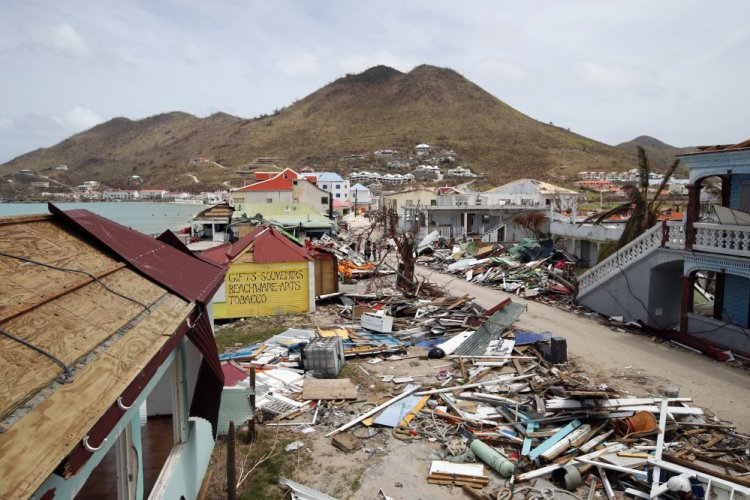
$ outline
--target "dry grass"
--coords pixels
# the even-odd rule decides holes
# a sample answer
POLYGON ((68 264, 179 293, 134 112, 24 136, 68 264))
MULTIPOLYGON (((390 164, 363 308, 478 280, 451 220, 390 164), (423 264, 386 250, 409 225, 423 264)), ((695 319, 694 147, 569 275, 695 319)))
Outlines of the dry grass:
POLYGON ((53 147, 29 153, 2 166, 3 174, 26 168, 38 170, 62 163, 71 166, 65 177, 73 186, 85 180, 96 179, 113 186, 125 187, 130 175, 141 175, 145 181, 143 188, 204 190, 219 186, 224 180, 239 186, 250 175, 237 173, 237 168, 261 156, 279 156, 288 165, 306 164, 348 173, 352 166, 339 161, 342 155, 389 147, 409 153, 417 143, 426 142, 458 152, 460 162, 486 174, 492 184, 521 177, 533 177, 548 181, 581 170, 622 170, 635 163, 633 153, 594 141, 557 126, 540 122, 517 111, 451 70, 421 65, 405 75, 389 68, 379 67, 335 81, 290 106, 271 115, 248 120, 221 114, 201 119, 185 113, 168 113, 137 121, 119 118, 72 137, 53 147), (224 170, 209 164, 189 165, 188 160, 194 157, 207 157, 231 168, 224 170), (202 184, 195 185, 187 174, 197 175, 202 184))

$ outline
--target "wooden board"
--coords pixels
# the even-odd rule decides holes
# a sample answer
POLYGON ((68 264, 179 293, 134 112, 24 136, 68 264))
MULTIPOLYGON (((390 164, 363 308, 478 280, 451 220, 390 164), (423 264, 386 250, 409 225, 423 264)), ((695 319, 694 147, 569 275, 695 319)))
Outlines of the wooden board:
MULTIPOLYGON (((145 310, 141 306, 107 291, 99 284, 93 282, 87 285, 39 306, 28 313, 14 318, 3 323, 3 328, 16 336, 47 350, 69 366, 75 363, 117 332, 145 310)), ((62 368, 47 357, 6 337, 0 337, 0 374, 4 383, 0 387, 0 416, 4 416, 34 395, 39 390, 64 372, 62 368)), ((128 269, 122 269, 101 280, 115 291, 126 290, 128 295, 150 303, 160 296, 166 294, 164 290, 128 269)))
POLYGON ((136 378, 142 369, 168 340, 170 336, 196 306, 171 295, 165 302, 161 304, 146 318, 120 338, 79 372, 72 383, 63 385, 0 435, 0 478, 0 498, 28 498, 54 470, 60 462, 79 442, 132 381, 136 378))
POLYGON ((323 379, 307 378, 304 382, 302 398, 306 400, 329 400, 356 399, 358 396, 356 387, 349 378, 343 379, 323 379))

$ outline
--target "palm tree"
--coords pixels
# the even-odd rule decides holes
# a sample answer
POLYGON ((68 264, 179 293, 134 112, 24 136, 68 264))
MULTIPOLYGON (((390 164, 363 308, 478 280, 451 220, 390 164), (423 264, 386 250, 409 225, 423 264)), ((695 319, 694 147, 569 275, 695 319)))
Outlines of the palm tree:
POLYGON ((582 222, 598 225, 602 223, 607 219, 614 216, 631 214, 625 226, 623 232, 619 239, 604 244, 600 247, 599 256, 600 261, 617 251, 638 237, 656 224, 658 215, 662 202, 662 195, 669 181, 673 175, 679 163, 679 159, 675 160, 664 175, 663 179, 656 192, 650 200, 648 191, 649 185, 650 164, 645 151, 641 146, 637 146, 638 152, 638 164, 639 176, 637 185, 633 184, 626 185, 622 188, 628 198, 627 202, 588 218, 582 222))

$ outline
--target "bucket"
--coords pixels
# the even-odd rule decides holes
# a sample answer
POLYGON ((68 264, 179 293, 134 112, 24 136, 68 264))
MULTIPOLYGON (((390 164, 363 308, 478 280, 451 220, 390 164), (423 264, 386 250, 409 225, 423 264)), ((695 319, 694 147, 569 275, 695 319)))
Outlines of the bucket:
POLYGON ((643 411, 638 411, 633 416, 614 421, 613 424, 617 433, 623 436, 627 436, 635 434, 648 433, 655 431, 658 427, 658 425, 655 417, 651 412, 643 411))

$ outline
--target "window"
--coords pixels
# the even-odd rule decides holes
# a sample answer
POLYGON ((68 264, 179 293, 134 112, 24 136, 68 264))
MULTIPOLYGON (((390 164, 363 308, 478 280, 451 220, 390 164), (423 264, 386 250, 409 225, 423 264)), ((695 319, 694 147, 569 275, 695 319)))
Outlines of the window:
POLYGON ((326 190, 327 188, 328 190, 328 186, 327 184, 323 184, 322 187, 322 189, 326 190))
POLYGON ((341 190, 341 186, 340 184, 336 184, 335 187, 335 189, 339 190, 340 188, 341 190))
POLYGON ((437 200, 430 200, 430 205, 433 206, 437 206, 437 200))
POLYGON ((328 197, 321 197, 321 204, 326 205, 328 204, 328 197))
POLYGON ((405 201, 405 205, 406 207, 410 207, 414 206, 414 204, 413 200, 409 199, 408 199, 406 200, 405 201))
POLYGON ((336 198, 340 198, 341 196, 341 194, 340 193, 336 193, 336 198))
POLYGON ((266 201, 266 203, 273 203, 273 198, 267 198, 266 201))

